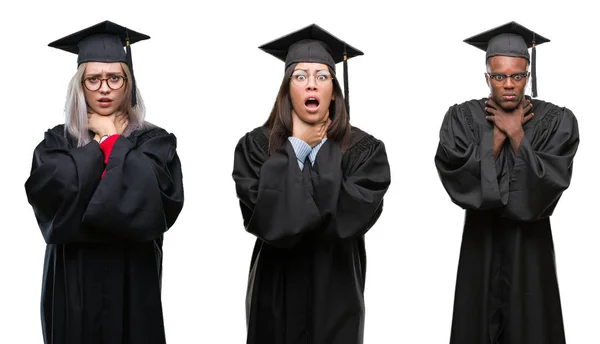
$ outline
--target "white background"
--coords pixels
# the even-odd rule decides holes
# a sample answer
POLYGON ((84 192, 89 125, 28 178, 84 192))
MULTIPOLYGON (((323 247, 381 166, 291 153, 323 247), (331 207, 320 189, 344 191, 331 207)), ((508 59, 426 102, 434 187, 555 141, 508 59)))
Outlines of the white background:
POLYGON ((352 123, 385 141, 392 170, 392 184, 386 197, 383 215, 366 237, 368 260, 365 343, 446 343, 449 339, 456 273, 464 216, 463 211, 452 203, 440 184, 433 162, 442 118, 450 105, 486 95, 484 53, 462 42, 465 38, 513 20, 552 40, 538 47, 538 98, 571 108, 579 120, 581 141, 570 188, 565 192, 552 218, 558 274, 568 343, 597 343, 600 303, 598 198, 600 194, 595 137, 600 122, 597 99, 600 90, 598 67, 600 25, 592 8, 570 0, 559 7, 547 2, 412 2, 408 5, 375 1, 295 2, 222 1, 209 3, 161 1, 159 6, 142 0, 136 3, 67 1, 22 1, 0 11, 1 54, 0 109, 3 121, 1 140, 2 154, 2 247, 0 251, 0 343, 42 343, 39 305, 45 244, 23 190, 34 149, 47 129, 62 122, 67 84, 76 69, 76 56, 46 46, 54 40, 107 19, 153 37, 132 46, 137 81, 147 106, 147 119, 177 134, 184 175, 185 206, 175 226, 165 236, 163 290, 165 324, 169 343, 245 343, 244 297, 254 237, 244 231, 231 174, 234 148, 240 136, 267 120, 283 74, 283 64, 256 47, 314 22, 366 53, 349 61, 352 123))

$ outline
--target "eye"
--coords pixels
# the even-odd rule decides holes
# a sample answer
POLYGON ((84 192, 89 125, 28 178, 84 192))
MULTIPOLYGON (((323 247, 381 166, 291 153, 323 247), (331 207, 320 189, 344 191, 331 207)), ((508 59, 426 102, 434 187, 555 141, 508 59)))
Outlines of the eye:
POLYGON ((524 77, 523 74, 516 74, 512 76, 513 80, 517 81, 521 81, 524 77))
POLYGON ((99 81, 100 80, 96 77, 90 77, 86 78, 87 81, 91 83, 95 83, 99 81))
POLYGON ((115 82, 120 80, 121 76, 117 75, 111 75, 110 77, 110 81, 115 81, 115 82))
POLYGON ((491 76, 497 81, 503 81, 505 78, 505 76, 501 74, 496 74, 491 76))
POLYGON ((307 77, 305 74, 295 74, 294 76, 293 74, 294 79, 298 81, 305 81, 307 77))
POLYGON ((327 74, 318 74, 317 76, 317 80, 320 81, 327 81, 329 79, 329 75, 327 74))

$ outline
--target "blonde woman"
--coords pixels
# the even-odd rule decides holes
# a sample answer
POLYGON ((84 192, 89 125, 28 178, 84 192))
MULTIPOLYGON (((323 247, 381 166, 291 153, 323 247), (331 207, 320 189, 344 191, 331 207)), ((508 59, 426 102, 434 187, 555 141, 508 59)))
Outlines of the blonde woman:
POLYGON ((44 343, 115 343, 132 344, 165 343, 160 290, 161 278, 163 233, 173 225, 183 206, 183 191, 181 167, 176 151, 176 137, 145 121, 145 110, 134 79, 129 45, 149 37, 113 23, 105 21, 49 44, 78 55, 78 69, 68 87, 65 122, 47 131, 43 141, 35 148, 31 173, 25 185, 26 192, 47 246, 45 259, 41 309, 44 343))

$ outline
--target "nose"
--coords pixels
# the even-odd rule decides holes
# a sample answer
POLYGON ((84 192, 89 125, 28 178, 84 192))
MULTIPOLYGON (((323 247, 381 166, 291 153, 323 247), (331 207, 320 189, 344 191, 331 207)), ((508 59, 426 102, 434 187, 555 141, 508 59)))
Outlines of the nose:
POLYGON ((509 89, 511 89, 515 87, 514 83, 511 77, 507 77, 505 80, 504 84, 504 88, 509 89))
POLYGON ((316 77, 312 75, 309 75, 307 81, 307 90, 314 90, 317 88, 316 81, 316 77))
POLYGON ((104 94, 109 93, 111 89, 110 88, 108 85, 108 79, 104 79, 100 81, 101 83, 99 90, 99 92, 103 93, 104 94))

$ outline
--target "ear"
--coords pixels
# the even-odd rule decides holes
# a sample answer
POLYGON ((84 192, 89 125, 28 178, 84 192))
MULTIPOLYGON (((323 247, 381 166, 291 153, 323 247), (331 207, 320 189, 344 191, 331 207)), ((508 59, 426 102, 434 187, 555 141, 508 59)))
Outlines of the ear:
POLYGON ((487 73, 484 73, 485 79, 486 79, 486 83, 491 90, 490 80, 487 73))
POLYGON ((334 101, 335 101, 335 95, 332 95, 332 96, 331 100, 334 101))

